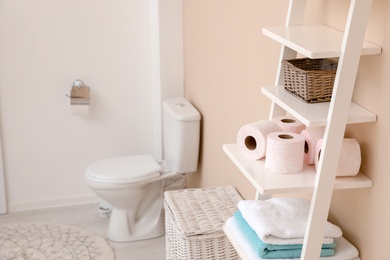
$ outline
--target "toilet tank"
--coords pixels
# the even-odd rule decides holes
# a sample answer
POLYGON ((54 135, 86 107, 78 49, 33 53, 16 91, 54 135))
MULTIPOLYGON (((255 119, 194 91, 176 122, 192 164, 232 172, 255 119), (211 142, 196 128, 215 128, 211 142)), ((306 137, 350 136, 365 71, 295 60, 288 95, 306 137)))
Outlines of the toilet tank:
POLYGON ((187 100, 181 97, 177 97, 164 100, 163 105, 163 144, 164 158, 168 167, 172 172, 181 173, 189 173, 197 170, 199 152, 200 132, 200 122, 201 116, 197 109, 187 100))

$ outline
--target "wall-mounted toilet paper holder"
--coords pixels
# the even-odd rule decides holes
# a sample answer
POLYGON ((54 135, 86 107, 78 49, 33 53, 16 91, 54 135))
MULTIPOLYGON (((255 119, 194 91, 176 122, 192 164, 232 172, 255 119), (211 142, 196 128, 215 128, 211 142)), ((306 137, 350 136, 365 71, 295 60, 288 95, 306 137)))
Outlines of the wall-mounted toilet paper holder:
POLYGON ((89 87, 85 85, 84 84, 82 80, 77 79, 75 80, 74 80, 70 93, 71 94, 66 96, 70 97, 70 101, 71 105, 89 105, 90 101, 90 87, 89 87))

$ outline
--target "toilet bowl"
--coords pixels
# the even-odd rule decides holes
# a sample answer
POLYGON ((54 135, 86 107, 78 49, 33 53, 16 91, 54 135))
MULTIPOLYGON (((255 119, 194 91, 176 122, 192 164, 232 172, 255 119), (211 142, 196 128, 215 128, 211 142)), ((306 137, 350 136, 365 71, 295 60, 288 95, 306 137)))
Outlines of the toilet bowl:
POLYGON ((163 102, 164 156, 170 161, 159 163, 149 154, 134 155, 110 158, 95 162, 89 165, 86 170, 85 179, 90 188, 102 199, 112 206, 107 235, 108 239, 118 242, 128 242, 152 238, 161 236, 165 233, 163 207, 163 194, 166 181, 186 173, 194 172, 197 167, 199 143, 200 119, 200 114, 185 98, 173 98, 163 102))
POLYGON ((162 203, 159 198, 162 197, 163 179, 160 173, 161 167, 150 155, 134 155, 107 159, 93 163, 87 168, 85 180, 95 193, 106 201, 111 204, 112 208, 107 236, 108 239, 119 242, 141 240, 160 236, 164 234, 164 225, 161 211, 162 203))

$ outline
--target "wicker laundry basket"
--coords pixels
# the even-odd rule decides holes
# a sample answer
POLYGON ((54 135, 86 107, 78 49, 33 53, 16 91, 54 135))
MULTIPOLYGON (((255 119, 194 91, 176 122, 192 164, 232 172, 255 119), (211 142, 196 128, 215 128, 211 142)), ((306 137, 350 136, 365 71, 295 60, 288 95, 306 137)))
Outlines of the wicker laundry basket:
POLYGON ((319 59, 299 58, 301 59, 283 60, 282 62, 284 73, 285 89, 300 98, 310 103, 327 102, 331 100, 334 82, 337 69, 337 62, 329 59, 319 59))
POLYGON ((239 259, 238 255, 228 239, 223 232, 222 228, 227 219, 232 216, 237 209, 237 204, 242 198, 232 186, 223 187, 196 189, 188 189, 173 191, 167 191, 164 193, 165 197, 165 218, 166 240, 166 259, 171 260, 180 260, 185 259, 189 260, 222 259, 226 260, 235 259, 239 259))

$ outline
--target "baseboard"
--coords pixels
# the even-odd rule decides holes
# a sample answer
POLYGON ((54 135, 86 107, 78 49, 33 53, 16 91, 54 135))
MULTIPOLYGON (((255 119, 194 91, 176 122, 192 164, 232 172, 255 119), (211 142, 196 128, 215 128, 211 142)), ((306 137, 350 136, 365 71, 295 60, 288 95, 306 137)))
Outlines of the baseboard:
MULTIPOLYGON (((8 203, 8 213, 32 210, 45 209, 63 207, 81 205, 95 203, 100 203, 103 201, 95 194, 87 194, 89 195, 75 196, 69 196, 62 198, 54 198, 42 200, 29 201, 20 203, 8 203)), ((167 179, 164 189, 165 191, 170 190, 174 190, 181 189, 185 188, 185 176, 180 176, 180 175, 175 178, 167 179)))
POLYGON ((77 196, 51 199, 31 201, 20 203, 8 203, 8 213, 24 211, 32 210, 45 209, 63 207, 79 205, 90 204, 99 202, 99 197, 93 194, 91 195, 77 196))

